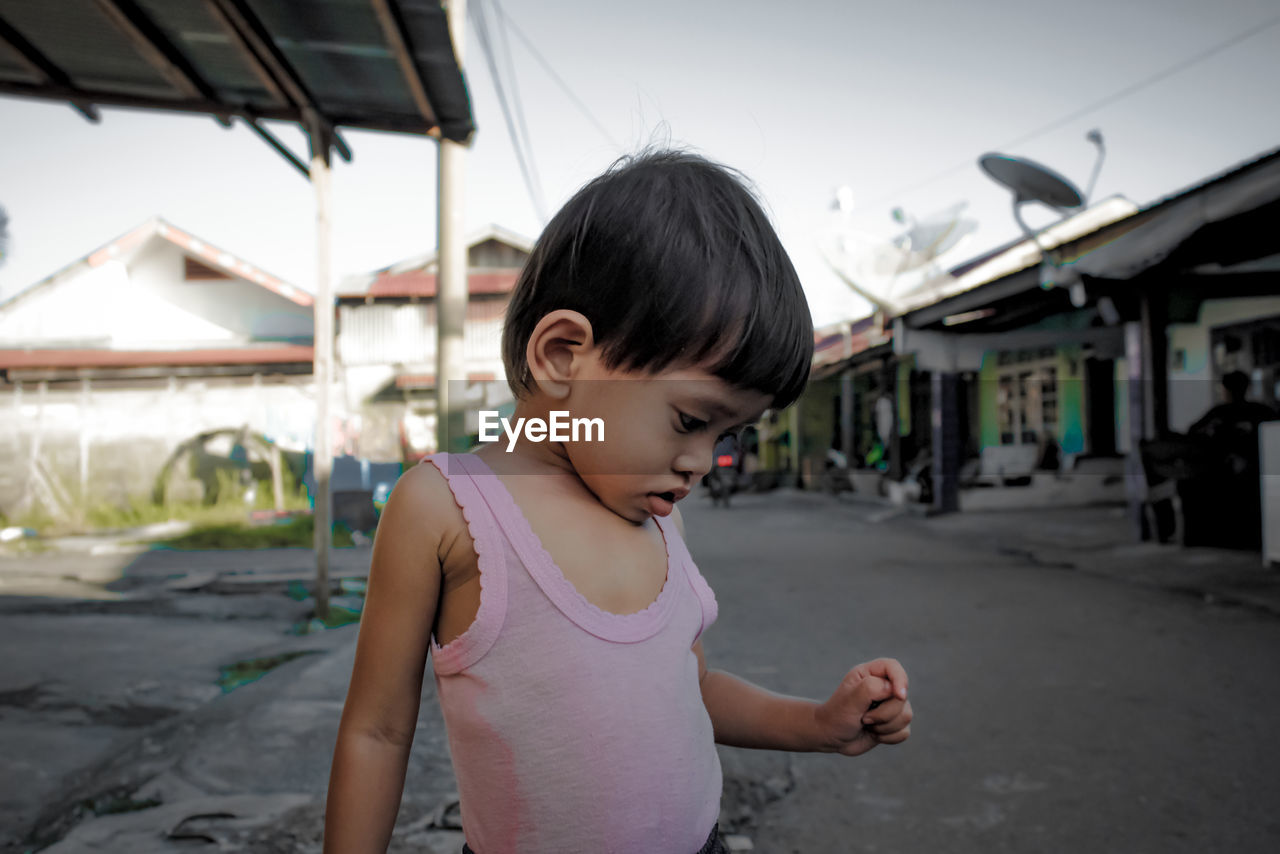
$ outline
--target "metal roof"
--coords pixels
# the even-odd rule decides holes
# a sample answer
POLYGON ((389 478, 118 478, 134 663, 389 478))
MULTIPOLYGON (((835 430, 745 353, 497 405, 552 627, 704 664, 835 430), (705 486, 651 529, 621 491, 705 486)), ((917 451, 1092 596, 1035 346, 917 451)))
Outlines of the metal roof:
POLYGON ((314 298, 311 294, 264 271, 257 267, 158 217, 153 217, 137 227, 117 237, 108 243, 64 266, 32 285, 0 301, 0 314, 45 289, 53 286, 74 269, 85 266, 95 269, 110 260, 123 258, 143 245, 154 235, 177 246, 189 257, 229 275, 254 284, 301 306, 313 306, 314 298))
MULTIPOLYGON (((1280 149, 1274 149, 1150 204, 1136 213, 1061 242, 1066 265, 1079 275, 1122 283, 1164 265, 1170 278, 1183 266, 1227 259, 1233 263, 1273 255, 1277 246, 1271 225, 1280 207, 1280 149)), ((1041 289, 1039 272, 1034 264, 1020 264, 944 296, 936 302, 911 309, 902 316, 909 327, 921 328, 942 323, 945 317, 987 307, 1003 301, 1024 303, 1028 313, 1020 318, 1005 312, 997 320, 964 324, 966 333, 1027 323, 1029 318, 1072 310, 1065 288, 1041 289)), ((982 266, 960 275, 961 280, 982 276, 982 266)))
MULTIPOLYGON (((437 0, 19 0, 0 0, 0 94, 67 101, 93 122, 98 120, 97 104, 211 114, 225 125, 238 116, 279 150, 279 143, 257 122, 261 119, 308 123, 309 117, 329 133, 341 127, 432 135, 468 143, 475 129, 468 92, 452 46, 445 11, 437 0)), ((334 144, 345 159, 351 154, 339 137, 334 144)))
POLYGON ((68 369, 168 367, 180 366, 189 367, 205 366, 305 364, 309 367, 313 360, 313 346, 280 344, 212 349, 155 350, 133 351, 96 348, 66 349, 60 348, 0 349, 0 370, 17 371, 68 369))

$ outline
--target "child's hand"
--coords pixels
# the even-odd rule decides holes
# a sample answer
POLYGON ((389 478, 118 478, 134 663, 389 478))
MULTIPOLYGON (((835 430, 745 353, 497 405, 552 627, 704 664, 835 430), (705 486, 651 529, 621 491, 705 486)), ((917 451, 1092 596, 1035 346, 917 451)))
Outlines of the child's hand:
POLYGON ((896 659, 877 659, 854 667, 844 678, 832 696, 815 711, 824 742, 830 751, 850 756, 861 755, 879 744, 898 744, 909 738, 912 712, 907 696, 907 674, 896 659))

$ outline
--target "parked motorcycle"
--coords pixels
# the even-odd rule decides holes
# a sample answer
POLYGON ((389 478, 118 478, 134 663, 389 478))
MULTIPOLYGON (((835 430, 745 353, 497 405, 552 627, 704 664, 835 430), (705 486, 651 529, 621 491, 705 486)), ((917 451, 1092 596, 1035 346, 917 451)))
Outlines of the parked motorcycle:
POLYGON ((738 474, 740 468, 741 452, 736 439, 727 435, 717 443, 714 453, 713 465, 706 477, 705 482, 709 490, 714 506, 722 505, 729 508, 732 493, 737 489, 738 474))

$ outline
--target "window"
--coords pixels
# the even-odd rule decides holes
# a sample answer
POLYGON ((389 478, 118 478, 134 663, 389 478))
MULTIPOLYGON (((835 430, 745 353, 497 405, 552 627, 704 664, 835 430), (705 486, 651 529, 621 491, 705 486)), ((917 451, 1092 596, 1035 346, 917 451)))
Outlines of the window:
POLYGON ((227 280, 232 279, 229 275, 188 256, 184 256, 185 266, 184 276, 187 281, 204 281, 227 280))
POLYGON ((1000 367, 997 377, 997 420, 1001 445, 1037 445, 1044 435, 1055 436, 1058 428, 1058 393, 1056 353, 1052 349, 999 354, 997 363, 1000 367))

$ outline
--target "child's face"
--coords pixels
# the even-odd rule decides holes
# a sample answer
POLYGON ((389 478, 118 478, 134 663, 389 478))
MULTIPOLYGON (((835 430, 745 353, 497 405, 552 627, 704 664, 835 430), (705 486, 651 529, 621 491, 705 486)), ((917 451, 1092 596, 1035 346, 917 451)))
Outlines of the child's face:
POLYGON ((712 466, 714 447, 719 437, 756 421, 772 402, 770 396, 758 391, 738 388, 698 367, 674 368, 655 374, 607 369, 597 360, 574 381, 564 407, 575 417, 601 418, 604 423, 604 441, 576 441, 563 445, 578 475, 603 504, 622 517, 639 524, 653 515, 670 515, 674 503, 689 493, 712 466))

